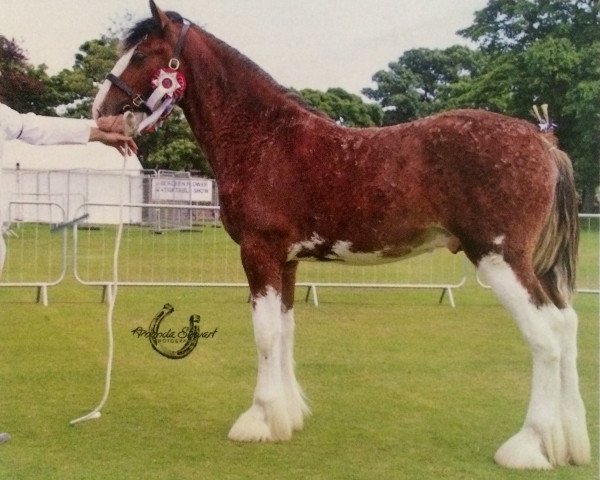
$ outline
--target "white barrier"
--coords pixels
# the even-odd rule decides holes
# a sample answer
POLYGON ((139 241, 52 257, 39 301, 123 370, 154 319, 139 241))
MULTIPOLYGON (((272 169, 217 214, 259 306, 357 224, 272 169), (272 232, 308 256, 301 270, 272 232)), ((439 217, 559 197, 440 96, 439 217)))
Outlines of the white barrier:
POLYGON ((599 255, 600 249, 600 214, 580 214, 580 238, 577 275, 577 291, 581 293, 600 293, 599 255))
POLYGON ((8 207, 8 220, 6 224, 5 240, 7 247, 7 254, 0 282, 0 287, 32 287, 37 288, 37 301, 48 306, 48 287, 59 284, 64 278, 66 273, 67 237, 66 229, 52 229, 65 221, 66 215, 61 205, 51 202, 26 201, 28 202, 11 202, 8 207))
MULTIPOLYGON (((229 239, 220 222, 219 207, 134 203, 125 205, 125 225, 120 257, 120 286, 247 287, 247 281, 240 262, 239 247, 229 239), (178 215, 186 217, 186 227, 178 230, 164 230, 156 219, 167 216, 172 219, 178 215)), ((9 209, 10 230, 6 234, 8 253, 0 287, 37 287, 37 300, 47 306, 49 287, 59 284, 65 278, 67 265, 67 227, 52 234, 52 225, 68 223, 63 206, 52 201, 11 202, 9 209)), ((376 266, 348 266, 335 262, 302 262, 298 270, 297 286, 306 287, 306 299, 318 304, 318 287, 350 288, 392 288, 437 289, 448 295, 450 304, 454 306, 453 290, 463 285, 466 279, 466 262, 462 255, 453 256, 441 250, 399 262, 376 266)), ((73 274, 81 284, 102 286, 105 294, 110 292, 114 243, 116 225, 104 223, 106 216, 112 216, 119 205, 101 203, 84 203, 73 213, 72 218, 86 217, 73 228, 73 274)), ((578 273, 578 292, 600 293, 599 279, 600 215, 580 215, 581 231, 578 273)))
MULTIPOLYGON (((145 204, 125 204, 125 218, 142 217, 142 223, 128 223, 124 226, 119 263, 119 285, 130 286, 247 287, 247 282, 240 260, 239 247, 228 237, 219 220, 219 206, 145 204), (179 215, 191 220, 185 228, 177 230, 162 230, 147 219, 164 216, 172 219, 179 215)), ((450 304, 454 306, 452 290, 463 285, 466 279, 466 263, 462 255, 453 256, 445 252, 434 252, 400 262, 377 266, 348 266, 333 262, 302 262, 296 285, 307 288, 307 300, 312 293, 313 303, 318 304, 317 287, 356 288, 400 288, 435 289, 443 291, 441 299, 447 294, 450 304)), ((85 222, 78 225, 74 231, 74 275, 82 284, 103 286, 105 294, 111 283, 111 264, 116 226, 98 223, 99 213, 119 206, 105 203, 85 203, 75 215, 89 214, 85 222)))

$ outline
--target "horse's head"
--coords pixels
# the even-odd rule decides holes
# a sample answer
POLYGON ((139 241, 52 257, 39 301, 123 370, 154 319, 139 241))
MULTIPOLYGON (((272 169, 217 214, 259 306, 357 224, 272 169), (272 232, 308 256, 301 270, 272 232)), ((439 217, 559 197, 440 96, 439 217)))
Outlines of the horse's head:
POLYGON ((93 115, 96 120, 99 116, 114 115, 130 111, 127 117, 132 130, 139 131, 152 128, 169 114, 175 104, 182 96, 185 89, 185 78, 179 70, 179 58, 184 42, 189 23, 175 12, 163 12, 150 0, 151 18, 141 21, 132 28, 123 42, 124 53, 100 88, 93 104, 93 115))

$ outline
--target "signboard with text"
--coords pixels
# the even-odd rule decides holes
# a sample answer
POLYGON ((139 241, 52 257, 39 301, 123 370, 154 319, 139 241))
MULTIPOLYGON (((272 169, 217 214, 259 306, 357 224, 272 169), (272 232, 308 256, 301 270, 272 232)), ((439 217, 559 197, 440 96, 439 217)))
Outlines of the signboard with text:
POLYGON ((163 178, 152 178, 152 202, 169 201, 194 202, 212 203, 213 197, 213 181, 209 179, 195 178, 175 178, 171 177, 163 178))

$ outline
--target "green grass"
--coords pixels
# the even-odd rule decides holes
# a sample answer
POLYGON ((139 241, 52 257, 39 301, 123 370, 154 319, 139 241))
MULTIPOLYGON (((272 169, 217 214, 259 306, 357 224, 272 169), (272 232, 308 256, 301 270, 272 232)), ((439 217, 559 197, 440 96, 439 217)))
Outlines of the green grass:
MULTIPOLYGON (((50 306, 35 305, 31 289, 0 288, 1 349, 4 361, 0 366, 0 430, 10 431, 14 440, 0 447, 0 478, 13 480, 76 479, 476 479, 590 479, 598 476, 598 296, 579 294, 575 305, 580 317, 579 360, 582 391, 588 411, 588 424, 593 447, 593 463, 586 467, 563 467, 551 472, 514 472, 496 466, 491 458, 499 445, 520 428, 529 399, 530 355, 516 327, 488 290, 477 287, 469 268, 467 285, 455 291, 457 308, 437 304, 439 292, 406 290, 319 289, 320 307, 297 301, 297 337, 296 356, 298 377, 310 399, 313 415, 290 442, 279 444, 237 444, 227 440, 227 432, 239 414, 249 406, 255 383, 256 358, 246 289, 134 287, 120 288, 115 315, 115 364, 110 398, 101 418, 72 428, 68 421, 90 411, 100 399, 104 379, 106 306, 100 303, 100 288, 80 285, 70 278, 50 290, 50 306), (168 301, 177 308, 171 318, 184 324, 191 313, 200 313, 202 330, 219 329, 214 339, 204 340, 187 359, 173 361, 154 353, 147 340, 135 338, 130 331, 138 326, 147 328, 152 317, 168 301)), ((155 235, 165 252, 149 255, 152 260, 187 248, 173 244, 175 234, 155 235)), ((96 275, 105 260, 90 264, 89 273, 96 275)), ((302 265, 300 275, 308 275, 313 265, 302 265)), ((212 230, 189 236, 216 235, 212 230)), ((235 262, 235 249, 227 261, 235 262)))
MULTIPOLYGON (((550 473, 512 473, 493 464, 491 457, 500 443, 520 427, 528 399, 530 367, 529 355, 514 325, 486 291, 466 289, 457 292, 458 309, 436 305, 433 293, 322 290, 320 308, 298 303, 297 370, 315 413, 290 443, 274 445, 238 445, 226 440, 227 431, 239 413, 248 407, 254 386, 255 354, 244 290, 121 289, 116 312, 116 357, 113 388, 102 418, 73 428, 67 422, 94 407, 101 396, 104 362, 104 306, 98 303, 98 289, 58 287, 53 303, 47 308, 32 304, 23 295, 1 293, 3 333, 0 343, 5 361, 1 366, 2 394, 0 401, 2 428, 12 432, 13 442, 0 447, 0 479, 122 479, 213 478, 336 478, 559 479, 590 479, 597 470, 597 454, 590 467, 562 468, 550 473), (188 313, 201 313, 203 329, 219 328, 216 337, 200 345, 187 359, 169 361, 153 352, 147 342, 131 336, 131 329, 145 325, 166 300, 174 304, 183 322, 188 313)), ((597 299, 591 296, 579 296, 577 305, 580 316, 580 375, 595 453, 598 445, 597 375, 598 367, 597 299)))

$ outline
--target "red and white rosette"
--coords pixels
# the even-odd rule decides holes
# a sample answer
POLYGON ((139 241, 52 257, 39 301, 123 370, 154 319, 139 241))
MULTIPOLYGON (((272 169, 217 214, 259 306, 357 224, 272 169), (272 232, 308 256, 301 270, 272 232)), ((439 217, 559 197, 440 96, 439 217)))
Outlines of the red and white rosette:
POLYGON ((138 132, 147 131, 153 131, 157 129, 172 111, 176 103, 182 98, 186 88, 186 81, 185 77, 181 71, 169 67, 158 69, 152 78, 151 83, 154 88, 153 92, 146 102, 147 105, 153 113, 142 121, 138 126, 138 132))

